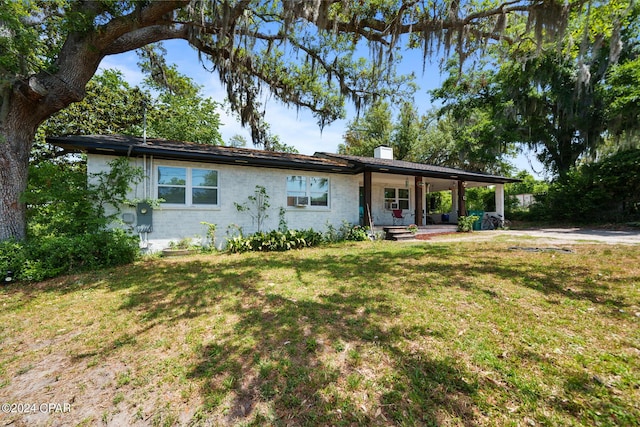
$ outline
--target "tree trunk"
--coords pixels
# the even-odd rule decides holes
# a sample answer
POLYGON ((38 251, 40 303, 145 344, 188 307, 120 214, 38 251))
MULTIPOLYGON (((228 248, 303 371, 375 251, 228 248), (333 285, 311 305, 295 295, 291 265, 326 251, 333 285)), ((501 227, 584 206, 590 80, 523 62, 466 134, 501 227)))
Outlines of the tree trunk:
POLYGON ((26 237, 26 204, 21 201, 21 196, 26 189, 29 165, 29 157, 31 148, 39 122, 29 112, 30 102, 26 99, 16 99, 23 96, 17 93, 5 94, 4 102, 8 103, 0 128, 0 241, 9 239, 22 240, 26 237))
MULTIPOLYGON (((136 11, 126 16, 118 16, 90 31, 73 31, 63 35, 64 41, 49 72, 41 70, 28 77, 20 75, 10 77, 0 76, 13 83, 4 86, 0 96, 0 241, 11 239, 23 240, 26 236, 26 205, 21 202, 21 195, 26 189, 30 153, 37 128, 47 118, 74 102, 82 100, 85 95, 85 86, 94 74, 104 56, 132 50, 157 41, 175 38, 188 39, 188 25, 175 25, 171 13, 188 4, 189 0, 176 0, 135 4, 136 11)), ((108 9, 99 2, 79 2, 74 8, 79 17, 90 18, 99 16, 108 9)))
MULTIPOLYGON (((26 235, 26 205, 19 200, 27 186, 28 156, 29 149, 24 150, 23 147, 30 147, 29 143, 25 141, 25 135, 18 136, 3 132, 0 138, 6 138, 5 143, 9 147, 3 147, 0 153, 0 241, 11 239, 23 240, 26 235)), ((33 136, 26 136, 27 141, 33 136)))

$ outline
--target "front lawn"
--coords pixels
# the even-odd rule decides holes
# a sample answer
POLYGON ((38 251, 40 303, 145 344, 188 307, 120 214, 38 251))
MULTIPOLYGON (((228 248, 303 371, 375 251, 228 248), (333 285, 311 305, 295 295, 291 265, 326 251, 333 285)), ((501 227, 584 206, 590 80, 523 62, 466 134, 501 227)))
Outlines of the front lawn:
POLYGON ((30 413, 0 413, 0 422, 19 425, 413 425, 640 425, 640 246, 574 245, 575 253, 514 251, 507 242, 429 242, 413 243, 365 242, 279 253, 220 254, 140 261, 133 265, 33 284, 18 283, 0 288, 0 403, 70 404, 70 411, 37 411, 30 413))

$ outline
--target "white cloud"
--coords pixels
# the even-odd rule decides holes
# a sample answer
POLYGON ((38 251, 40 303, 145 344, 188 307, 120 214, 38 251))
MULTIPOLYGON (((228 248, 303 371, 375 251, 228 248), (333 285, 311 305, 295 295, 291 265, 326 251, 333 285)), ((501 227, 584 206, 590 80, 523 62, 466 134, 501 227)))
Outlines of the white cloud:
POLYGON ((127 52, 122 54, 107 56, 101 62, 99 68, 100 70, 111 69, 119 70, 123 75, 125 81, 132 85, 141 85, 144 78, 144 75, 137 65, 137 55, 133 52, 127 52))

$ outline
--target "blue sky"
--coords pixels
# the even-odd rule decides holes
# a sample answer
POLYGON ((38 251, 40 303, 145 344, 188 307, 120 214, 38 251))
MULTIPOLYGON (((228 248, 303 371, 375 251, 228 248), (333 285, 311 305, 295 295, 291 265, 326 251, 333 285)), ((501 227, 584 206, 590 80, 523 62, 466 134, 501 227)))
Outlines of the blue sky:
MULTIPOLYGON (((336 152, 338 145, 343 142, 343 136, 347 123, 355 117, 355 110, 349 105, 346 119, 336 121, 320 130, 313 115, 304 109, 297 110, 284 105, 266 93, 266 121, 270 124, 272 133, 278 135, 281 141, 297 148, 301 154, 312 154, 317 151, 336 152)), ((220 83, 217 73, 212 73, 204 68, 199 61, 197 54, 185 41, 177 40, 163 43, 167 50, 166 62, 170 64, 176 64, 180 72, 190 77, 203 87, 204 95, 223 104, 226 98, 226 92, 220 83)), ((414 71, 419 89, 414 98, 420 114, 426 113, 431 107, 430 96, 427 91, 440 86, 442 79, 435 59, 431 65, 428 61, 424 74, 422 70, 422 55, 419 49, 405 53, 402 72, 414 71)), ((140 85, 144 77, 137 65, 138 57, 134 51, 106 57, 102 62, 100 68, 119 69, 130 84, 140 85)), ((220 131, 225 142, 235 134, 243 135, 251 145, 250 131, 244 128, 226 106, 220 113, 222 125, 220 131)), ((534 174, 542 169, 539 163, 533 159, 534 169, 530 167, 528 156, 521 155, 513 161, 518 169, 524 169, 534 174)))

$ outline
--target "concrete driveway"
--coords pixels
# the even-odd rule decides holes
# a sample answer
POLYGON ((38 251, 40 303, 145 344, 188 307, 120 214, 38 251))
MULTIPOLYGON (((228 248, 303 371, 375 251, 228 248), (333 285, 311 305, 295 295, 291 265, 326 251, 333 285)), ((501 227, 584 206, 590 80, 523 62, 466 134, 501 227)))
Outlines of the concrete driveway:
POLYGON ((485 240, 497 239, 511 241, 533 240, 537 242, 542 241, 552 244, 568 244, 591 243, 634 245, 640 245, 640 230, 609 230, 572 227, 570 228, 543 228, 537 229, 515 230, 477 231, 471 233, 459 233, 440 236, 433 236, 432 240, 453 240, 470 238, 474 240, 485 240))

